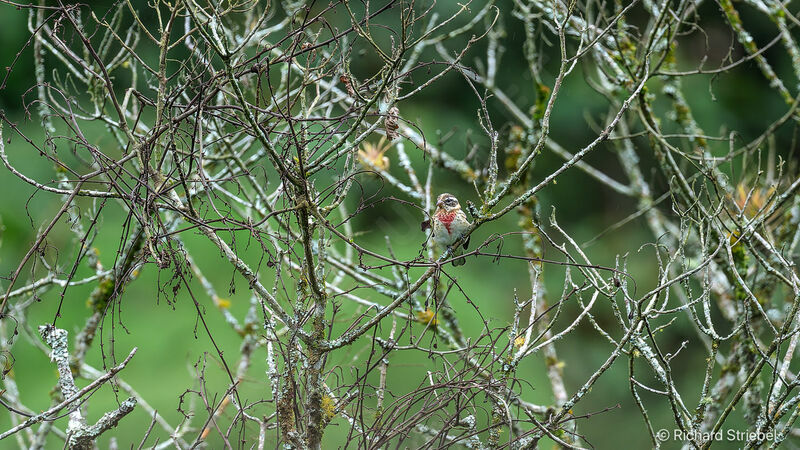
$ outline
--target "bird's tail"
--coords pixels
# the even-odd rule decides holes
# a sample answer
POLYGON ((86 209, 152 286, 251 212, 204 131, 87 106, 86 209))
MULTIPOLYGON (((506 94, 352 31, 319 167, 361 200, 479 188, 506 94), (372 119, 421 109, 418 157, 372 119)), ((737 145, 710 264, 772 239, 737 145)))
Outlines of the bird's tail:
MULTIPOLYGON (((464 265, 466 261, 466 257, 462 257, 452 261, 453 266, 459 266, 464 265)), ((453 256, 457 256, 463 254, 463 249, 459 248, 455 249, 454 248, 453 256)))

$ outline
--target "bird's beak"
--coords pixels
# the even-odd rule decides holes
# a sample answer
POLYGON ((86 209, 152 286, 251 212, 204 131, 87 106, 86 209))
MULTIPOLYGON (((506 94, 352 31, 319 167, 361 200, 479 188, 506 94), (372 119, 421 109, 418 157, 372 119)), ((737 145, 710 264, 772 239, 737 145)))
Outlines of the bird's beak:
POLYGON ((436 206, 438 207, 436 208, 442 208, 444 205, 442 201, 438 201, 440 202, 437 202, 436 206))

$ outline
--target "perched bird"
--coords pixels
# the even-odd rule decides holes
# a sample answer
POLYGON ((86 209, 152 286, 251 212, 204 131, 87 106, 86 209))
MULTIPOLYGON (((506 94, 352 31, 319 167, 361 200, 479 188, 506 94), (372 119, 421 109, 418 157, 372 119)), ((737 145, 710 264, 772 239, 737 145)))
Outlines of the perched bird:
MULTIPOLYGON (((432 237, 434 242, 441 247, 443 251, 462 237, 466 230, 471 225, 461 207, 457 199, 452 195, 448 193, 443 193, 437 198, 436 209, 432 219, 432 225, 433 232, 432 237)), ((462 257, 453 261, 454 266, 464 265, 466 259, 462 257)), ((431 226, 431 221, 427 221, 422 224, 422 231, 431 226)), ((463 253, 461 248, 453 250, 453 256, 457 256, 463 253)), ((467 249, 469 242, 469 236, 463 244, 463 249, 467 249)))

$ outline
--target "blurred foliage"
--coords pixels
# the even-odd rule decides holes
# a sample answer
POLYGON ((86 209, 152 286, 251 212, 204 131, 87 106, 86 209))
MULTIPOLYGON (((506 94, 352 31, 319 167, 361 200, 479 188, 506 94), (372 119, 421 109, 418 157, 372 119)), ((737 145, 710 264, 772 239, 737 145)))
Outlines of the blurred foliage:
MULTIPOLYGON (((185 290, 173 298, 164 294, 170 275, 149 266, 121 297, 120 307, 107 316, 87 362, 97 367, 112 367, 133 345, 140 349, 124 376, 171 423, 180 422, 176 392, 197 388, 195 378, 203 362, 208 362, 204 380, 218 391, 211 396, 219 401, 228 380, 207 336, 199 330, 197 312, 185 290)), ((640 218, 610 231, 598 240, 593 239, 627 216, 635 206, 634 198, 621 200, 609 188, 574 168, 559 176, 556 183, 538 196, 540 210, 547 216, 556 205, 559 224, 582 244, 594 263, 613 266, 617 255, 628 254, 628 266, 641 291, 646 291, 659 273, 652 263, 652 249, 640 247, 652 239, 640 218)), ((748 142, 783 113, 783 100, 766 83, 750 61, 722 74, 691 75, 683 80, 695 121, 712 135, 731 135, 736 142, 748 142)), ((468 92, 463 75, 453 71, 401 106, 403 118, 415 124, 440 148, 453 156, 485 161, 487 139, 477 126, 480 100, 468 92)), ((60 198, 40 193, 5 170, 0 170, 0 285, 4 290, 9 277, 43 226, 61 206, 60 198)), ((0 93, 0 109, 33 141, 43 140, 42 123, 31 107, 33 71, 26 12, 3 4, 0 19, 0 60, 4 67, 12 67, 0 93)), ((531 294, 526 263, 472 258, 467 265, 454 271, 482 317, 494 327, 506 327, 513 313, 512 297, 531 294)), ((559 66, 558 48, 547 44, 551 36, 540 35, 543 86, 530 79, 522 49, 526 33, 508 5, 500 4, 500 23, 506 38, 496 83, 511 97, 533 104, 545 98, 559 66)), ((617 364, 599 381, 582 407, 581 414, 613 408, 579 424, 598 449, 619 444, 622 432, 641 426, 641 417, 630 396, 626 367, 617 364)), ((607 100, 589 84, 580 66, 565 80, 560 99, 552 114, 551 135, 565 149, 575 151, 594 139, 605 124, 597 121, 608 113, 607 100)), ((411 216, 388 203, 379 203, 357 216, 351 225, 369 245, 380 247, 388 235, 399 258, 414 258, 426 237, 418 229, 422 217, 411 216)), ((703 2, 697 14, 704 18, 704 33, 679 37, 675 55, 679 70, 696 68, 696 62, 706 56, 708 68, 742 56, 716 2, 703 2)), ((185 239, 193 249, 195 261, 215 286, 230 286, 217 300, 201 298, 201 307, 208 312, 221 307, 240 317, 248 310, 248 286, 225 262, 218 250, 199 237, 185 239)), ((52 323, 59 298, 65 295, 59 326, 70 331, 72 338, 82 326, 90 308, 101 308, 102 295, 92 284, 47 292, 29 310, 31 323, 52 323)), ((577 387, 606 359, 608 344, 598 340, 589 323, 584 323, 559 346, 567 388, 577 387)), ((25 339, 18 340, 13 372, 26 405, 42 411, 50 406, 48 397, 29 395, 56 383, 56 369, 25 339)), ((99 258, 108 267, 114 263, 125 216, 105 211, 98 225, 100 232, 94 244, 99 258)), ((33 153, 23 140, 7 132, 7 150, 22 171, 39 179, 53 178, 51 163, 33 153)), ((518 371, 528 384, 521 391, 546 404, 551 395, 541 361, 525 361, 518 371)), ((139 408, 113 433, 123 448, 140 440, 151 419, 139 408)), ((772 24, 746 4, 737 5, 759 48, 775 38, 772 24)), ((416 385, 425 369, 425 362, 399 354, 393 356, 390 377, 416 385)), ((208 326, 216 331, 216 344, 226 353, 237 354, 241 340, 219 314, 206 314, 208 326)), ((74 260, 75 236, 61 223, 49 237, 47 251, 66 261, 74 260)), ((242 383, 242 398, 260 399, 267 364, 259 354, 242 383)), ((611 177, 625 177, 610 144, 604 145, 584 160, 611 177)), ((477 197, 474 188, 447 171, 439 171, 434 190, 453 192, 464 202, 477 197)), ((364 155, 382 168, 399 166, 394 149, 382 149, 377 137, 363 146, 364 155)), ((366 173, 357 180, 364 197, 400 196, 399 190, 366 173)), ((780 128, 772 146, 794 165, 797 125, 780 128)), ((492 102, 487 105, 504 144, 513 140, 514 129, 502 122, 511 118, 503 107, 492 102)), ((355 77, 376 72, 382 63, 371 53, 354 57, 349 68, 355 77)), ((564 159, 546 150, 537 160, 532 176, 535 180, 559 167, 564 159)), ((653 161, 643 160, 641 166, 657 197, 669 189, 653 161)), ((473 240, 515 229, 517 218, 509 216, 480 228, 473 240)), ((764 53, 784 79, 792 78, 790 60, 775 47, 764 53)), ((93 396, 91 412, 113 409, 123 397, 104 390, 93 396)), ((324 409, 332 421, 325 438, 334 443, 348 431, 347 423, 334 416, 329 400, 324 409)), ((694 334, 689 323, 669 328, 666 347, 674 348, 694 334)), ((682 367, 701 365, 707 355, 686 352, 673 361, 673 371, 680 375, 682 367)), ((732 179, 746 181, 748 172, 740 159, 722 168, 732 179)), ((678 387, 699 393, 703 380, 692 375, 677 380, 678 387)), ((417 313, 418 329, 437 325, 437 317, 429 310, 417 313)), ((468 66, 486 52, 486 41, 475 44, 463 61, 468 66)), ((647 435, 626 436, 627 445, 635 449, 651 445, 647 435)), ((457 2, 437 2, 433 8, 443 17, 453 12, 457 2)), ((667 423, 673 413, 665 409, 649 411, 655 423, 667 423)), ((546 277, 548 291, 560 292, 564 276, 546 277)), ((110 140, 99 127, 87 138, 101 146, 110 140)), ((478 330, 483 326, 476 315, 469 315, 464 330, 478 330)), ((710 146, 715 156, 727 153, 727 142, 710 146)), ((0 430, 10 428, 9 414, 0 412, 0 430)), ((329 365, 349 366, 350 356, 341 355, 329 365)), ((421 166, 427 163, 420 152, 414 152, 411 163, 421 166)), ((505 247, 523 247, 518 236, 505 240, 505 247)), ((573 318, 581 308, 570 303, 563 314, 573 318)), ((244 254, 259 255, 258 244, 241 248, 244 254)), ((89 213, 98 205, 81 199, 79 206, 89 213)), ((94 11, 103 11, 111 2, 91 2, 94 11)), ((612 317, 597 317, 601 325, 614 327, 612 317)), ((253 440, 258 431, 248 426, 244 440, 253 440)), ((647 89, 660 90, 659 80, 652 80, 647 89)), ((86 276, 92 271, 82 266, 77 275, 86 276)), ((663 123, 665 130, 678 131, 676 126, 663 123)), ((109 436, 102 437, 100 447, 107 447, 109 436)), ((557 254, 545 246, 544 257, 557 254)), ((647 136, 635 140, 647 147, 647 136)), ((636 12, 627 20, 636 25, 636 12)), ((654 393, 643 392, 642 397, 657 397, 654 393)), ((211 446, 221 445, 212 435, 211 446)), ((196 279, 193 288, 203 291, 196 279)), ((456 311, 467 306, 454 303, 456 311)), ((149 61, 158 55, 142 55, 149 61)))

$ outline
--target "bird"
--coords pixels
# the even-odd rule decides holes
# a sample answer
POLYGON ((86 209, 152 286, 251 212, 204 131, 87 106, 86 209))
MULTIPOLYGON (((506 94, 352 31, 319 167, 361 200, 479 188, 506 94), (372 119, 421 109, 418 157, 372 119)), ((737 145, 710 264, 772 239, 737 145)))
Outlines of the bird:
MULTIPOLYGON (((434 243, 441 247, 443 250, 454 243, 463 236, 466 231, 471 225, 461 207, 456 197, 448 193, 442 193, 437 197, 436 209, 432 218, 432 236, 434 243)), ((462 265, 466 262, 464 256, 453 261, 453 266, 458 266, 462 265)), ((453 249, 453 256, 457 256, 463 253, 462 248, 453 249)), ((422 223, 423 232, 426 228, 431 227, 431 221, 426 221, 422 223)), ((463 249, 467 249, 469 242, 469 235, 463 244, 463 249)))

